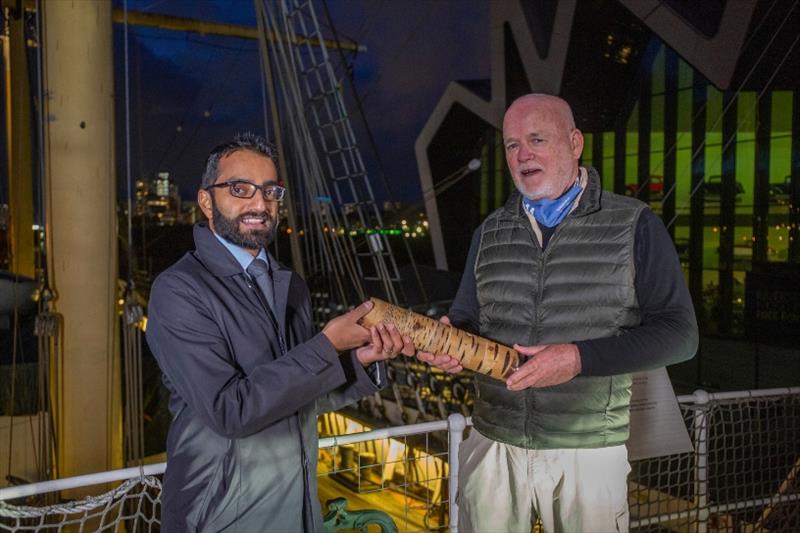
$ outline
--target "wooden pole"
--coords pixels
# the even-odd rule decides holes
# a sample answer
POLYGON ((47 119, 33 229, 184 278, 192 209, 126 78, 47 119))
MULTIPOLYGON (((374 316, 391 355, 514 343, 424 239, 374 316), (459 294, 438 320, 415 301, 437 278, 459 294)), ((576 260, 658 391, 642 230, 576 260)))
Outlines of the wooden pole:
POLYGON ((117 263, 116 175, 114 161, 114 97, 111 2, 42 2, 44 111, 47 118, 44 151, 46 155, 45 197, 48 240, 48 279, 56 294, 55 311, 64 315, 62 335, 64 361, 58 361, 60 375, 53 378, 60 386, 57 441, 61 476, 70 476, 122 467, 122 434, 120 366, 118 362, 117 263))

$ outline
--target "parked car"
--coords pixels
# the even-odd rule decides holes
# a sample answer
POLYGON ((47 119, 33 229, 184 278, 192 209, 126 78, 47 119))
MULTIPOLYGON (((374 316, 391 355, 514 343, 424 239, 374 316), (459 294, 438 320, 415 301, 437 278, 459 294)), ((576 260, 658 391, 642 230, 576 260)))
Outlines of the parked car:
POLYGON ((791 194, 791 175, 785 177, 783 183, 770 183, 768 191, 769 193, 769 202, 775 203, 783 205, 789 201, 791 194))
MULTIPOLYGON (((647 185, 651 199, 657 199, 662 197, 664 191, 663 176, 659 175, 650 175, 647 185)), ((637 183, 626 184, 626 195, 634 197, 637 197, 639 192, 639 184, 637 183)))
MULTIPOLYGON (((722 194, 722 181, 720 175, 713 175, 706 179, 703 186, 706 201, 714 201, 719 202, 722 194)), ((744 192, 744 188, 741 182, 735 180, 735 198, 737 202, 741 200, 741 196, 744 192)))

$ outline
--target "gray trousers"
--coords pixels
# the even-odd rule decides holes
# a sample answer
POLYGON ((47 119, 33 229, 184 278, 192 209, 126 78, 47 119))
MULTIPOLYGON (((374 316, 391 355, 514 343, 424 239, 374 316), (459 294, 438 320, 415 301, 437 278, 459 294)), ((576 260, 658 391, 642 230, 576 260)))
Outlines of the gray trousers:
POLYGON ((493 533, 530 533, 536 516, 540 518, 547 533, 586 532, 610 533, 628 531, 627 476, 630 471, 626 447, 622 445, 606 448, 533 450, 521 448, 493 441, 473 429, 468 439, 461 444, 459 452, 459 476, 457 500, 459 507, 458 532, 493 533))

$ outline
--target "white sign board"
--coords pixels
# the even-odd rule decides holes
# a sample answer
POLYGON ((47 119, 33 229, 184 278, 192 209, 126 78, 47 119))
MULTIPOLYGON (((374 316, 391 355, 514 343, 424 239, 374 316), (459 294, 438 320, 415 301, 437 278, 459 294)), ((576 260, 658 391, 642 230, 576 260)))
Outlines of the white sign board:
POLYGON ((692 450, 692 443, 685 426, 679 406, 666 370, 664 367, 655 370, 633 374, 632 393, 630 409, 630 437, 627 444, 630 461, 688 452, 692 450))

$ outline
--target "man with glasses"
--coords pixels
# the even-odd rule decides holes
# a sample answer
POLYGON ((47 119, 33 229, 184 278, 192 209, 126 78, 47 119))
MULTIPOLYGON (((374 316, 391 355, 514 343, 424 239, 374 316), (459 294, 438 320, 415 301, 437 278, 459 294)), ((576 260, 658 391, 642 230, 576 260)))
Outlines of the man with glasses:
POLYGON ((214 148, 207 160, 197 201, 208 221, 194 226, 195 249, 156 278, 151 291, 147 340, 159 364, 170 395, 170 410, 173 416, 167 443, 168 464, 163 483, 162 531, 322 531, 322 521, 316 486, 317 439, 316 418, 319 410, 332 410, 378 390, 385 383, 382 361, 400 354, 414 355, 413 344, 390 324, 366 330, 356 322, 371 309, 369 302, 329 322, 319 334, 314 329, 307 286, 299 276, 275 260, 267 250, 278 226, 278 206, 286 191, 278 182, 274 151, 261 138, 247 134, 214 148))

